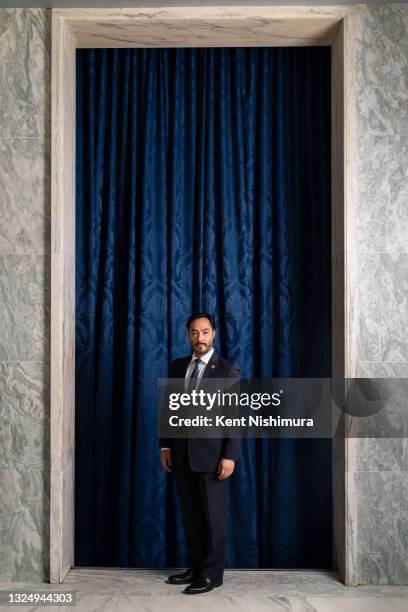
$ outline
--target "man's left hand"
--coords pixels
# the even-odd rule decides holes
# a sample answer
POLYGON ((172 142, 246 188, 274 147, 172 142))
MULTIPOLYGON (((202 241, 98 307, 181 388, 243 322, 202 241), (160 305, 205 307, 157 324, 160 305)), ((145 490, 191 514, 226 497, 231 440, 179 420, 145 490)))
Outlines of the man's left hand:
POLYGON ((235 465, 235 461, 231 459, 221 458, 219 462, 218 467, 217 473, 220 480, 227 478, 233 473, 235 465))

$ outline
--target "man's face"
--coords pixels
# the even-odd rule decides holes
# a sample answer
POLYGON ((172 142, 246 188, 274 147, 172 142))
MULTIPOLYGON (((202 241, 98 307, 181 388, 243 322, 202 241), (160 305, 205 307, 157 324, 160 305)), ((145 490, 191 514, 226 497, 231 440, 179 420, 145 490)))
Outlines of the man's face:
POLYGON ((205 317, 201 317, 193 320, 190 325, 189 336, 193 351, 198 355, 206 354, 212 347, 215 335, 215 331, 212 327, 210 321, 205 317))

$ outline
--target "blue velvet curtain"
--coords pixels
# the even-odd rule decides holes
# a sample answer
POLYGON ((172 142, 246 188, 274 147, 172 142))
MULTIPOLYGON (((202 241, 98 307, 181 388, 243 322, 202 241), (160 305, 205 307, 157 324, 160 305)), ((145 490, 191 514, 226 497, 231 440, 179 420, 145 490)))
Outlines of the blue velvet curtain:
MULTIPOLYGON (((184 566, 186 557, 174 478, 163 471, 159 463, 156 421, 155 389, 157 377, 166 377, 169 360, 190 353, 184 322, 193 309, 215 312, 218 323, 216 347, 221 354, 238 362, 245 377, 331 376, 330 179, 330 48, 310 48, 148 49, 82 49, 77 51, 76 214, 76 511, 75 564, 80 565, 162 568, 184 566)), ((241 568, 332 568, 331 495, 331 440, 253 439, 243 441, 241 456, 229 485, 228 514, 229 536, 227 566, 241 568)))

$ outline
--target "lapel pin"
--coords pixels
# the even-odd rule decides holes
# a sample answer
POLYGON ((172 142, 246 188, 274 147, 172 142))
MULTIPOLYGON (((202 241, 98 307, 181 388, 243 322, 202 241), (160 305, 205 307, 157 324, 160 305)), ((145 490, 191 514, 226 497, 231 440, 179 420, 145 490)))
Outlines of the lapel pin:
POLYGON ((212 363, 211 368, 214 369, 215 367, 214 363, 213 365, 212 363))

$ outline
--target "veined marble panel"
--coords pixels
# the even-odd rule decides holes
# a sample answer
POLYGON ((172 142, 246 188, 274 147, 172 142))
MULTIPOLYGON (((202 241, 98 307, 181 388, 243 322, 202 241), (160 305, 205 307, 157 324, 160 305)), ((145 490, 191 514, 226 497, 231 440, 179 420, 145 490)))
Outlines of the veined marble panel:
POLYGON ((49 580, 49 437, 50 253, 50 150, 51 106, 51 11, 37 8, 28 9, 0 9, 0 552, 0 579, 14 581, 23 579, 28 581, 49 580))
POLYGON ((388 225, 387 211, 390 195, 390 137, 360 134, 358 145, 357 172, 357 197, 355 217, 356 221, 356 229, 355 238, 358 252, 371 252, 386 251, 386 245, 388 225))
POLYGON ((49 365, 36 361, 0 362, 0 550, 0 580, 21 580, 23 575, 25 580, 47 579, 49 562, 49 445, 49 365))
MULTIPOLYGON (((390 159, 389 178, 388 182, 389 188, 389 198, 386 211, 387 224, 386 249, 387 252, 408 252, 408 136, 407 134, 393 136, 389 149, 390 159)), ((407 81, 408 79, 408 64, 407 66, 407 81)), ((405 129, 408 133, 408 124, 405 129)))
POLYGON ((358 287, 359 325, 357 347, 359 361, 375 361, 408 362, 408 253, 397 254, 377 253, 359 253, 358 258, 358 287))
POLYGON ((11 361, 22 360, 49 361, 50 326, 50 255, 0 255, 0 361, 11 361))
POLYGON ((364 133, 384 135, 408 133, 408 15, 406 3, 384 3, 380 5, 368 5, 369 9, 359 17, 357 31, 357 107, 360 126, 364 133))
POLYGON ((25 253, 50 253, 50 138, 0 138, 0 254, 25 253))
POLYGON ((47 580, 49 569, 49 492, 48 471, 38 467, 32 466, 28 469, 0 469, 0 547, 1 551, 0 560, 0 580, 47 580))
POLYGON ((45 9, 33 8, 29 10, 8 8, 0 10, 0 137, 21 136, 42 136, 50 134, 51 121, 51 71, 51 12, 45 9))
POLYGON ((26 470, 43 467, 48 470, 49 462, 49 368, 42 362, 23 361, 19 362, 0 362, 0 469, 13 469, 26 470))
POLYGON ((386 472, 362 471, 355 474, 356 488, 358 492, 358 550, 359 584, 408 584, 408 515, 407 511, 408 487, 408 471, 392 472, 386 472))
POLYGON ((358 440, 357 449, 357 471, 387 472, 395 472, 408 471, 408 438, 362 438, 358 440))
POLYGON ((408 378, 408 362, 384 362, 380 361, 374 362, 369 362, 359 361, 357 364, 356 376, 360 378, 408 378))

